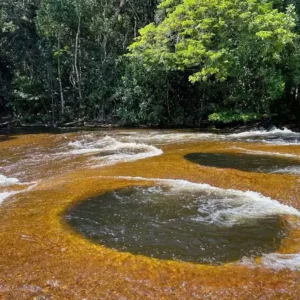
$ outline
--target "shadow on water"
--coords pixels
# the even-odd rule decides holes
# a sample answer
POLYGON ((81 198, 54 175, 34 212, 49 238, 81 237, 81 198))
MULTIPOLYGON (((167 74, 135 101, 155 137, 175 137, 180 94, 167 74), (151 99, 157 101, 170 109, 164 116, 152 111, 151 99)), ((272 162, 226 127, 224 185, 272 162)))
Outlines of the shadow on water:
MULTIPOLYGON (((14 139, 18 136, 20 135, 41 134, 58 134, 79 132, 83 130, 86 131, 95 131, 94 129, 84 128, 78 128, 58 127, 56 128, 52 127, 46 128, 48 127, 42 127, 35 126, 31 127, 20 127, 4 128, 0 128, 0 142, 6 141, 14 139)), ((97 129, 97 131, 105 130, 107 129, 97 129)))
POLYGON ((36 127, 15 127, 13 128, 1 128, 0 131, 0 136, 3 135, 8 135, 13 136, 31 134, 48 134, 46 133, 53 134, 57 134, 69 132, 75 132, 79 131, 79 129, 69 128, 56 128, 36 127))
POLYGON ((243 171, 253 172, 270 173, 293 173, 300 174, 300 160, 291 158, 279 157, 268 155, 260 155, 237 153, 192 153, 185 156, 185 160, 186 159, 191 162, 196 163, 203 166, 219 168, 226 168, 235 169, 243 171))
POLYGON ((0 142, 8 141, 14 139, 14 137, 9 135, 2 135, 0 131, 0 142))
POLYGON ((218 264, 238 260, 245 256, 258 256, 263 253, 272 252, 278 249, 282 238, 286 235, 278 215, 274 214, 262 216, 251 208, 251 203, 241 197, 202 190, 187 191, 173 191, 165 187, 130 187, 105 194, 83 202, 69 211, 66 217, 70 225, 86 237, 100 244, 122 251, 140 254, 161 259, 170 259, 209 264, 218 264), (243 213, 246 208, 247 214, 243 213))

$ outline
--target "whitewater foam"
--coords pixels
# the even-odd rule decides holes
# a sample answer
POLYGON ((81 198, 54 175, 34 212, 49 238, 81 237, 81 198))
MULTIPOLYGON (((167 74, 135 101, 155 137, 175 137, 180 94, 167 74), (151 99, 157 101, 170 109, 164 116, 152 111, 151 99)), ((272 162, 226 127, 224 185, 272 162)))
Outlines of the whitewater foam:
POLYGON ((17 178, 13 178, 7 177, 3 175, 0 174, 0 186, 8 186, 12 185, 19 184, 19 180, 17 178))
POLYGON ((300 269, 300 254, 286 254, 273 253, 269 254, 264 254, 261 259, 261 263, 268 268, 276 270, 276 271, 284 269, 288 269, 294 271, 299 271, 300 269))
MULTIPOLYGON (((276 156, 285 157, 295 158, 300 159, 300 158, 300 156, 295 154, 285 153, 275 152, 267 151, 251 150, 240 147, 232 147, 232 149, 240 150, 244 153, 256 155, 276 156)), ((300 160, 299 159, 299 164, 300 162, 300 160)))
POLYGON ((248 131, 232 134, 231 134, 228 136, 235 137, 250 137, 259 135, 260 136, 264 136, 280 134, 282 135, 289 134, 296 135, 298 136, 299 134, 288 129, 287 128, 279 129, 275 127, 271 128, 273 129, 268 130, 262 129, 264 128, 258 129, 256 129, 248 131))
MULTIPOLYGON (((222 196, 221 201, 225 201, 228 202, 228 208, 221 208, 217 205, 220 199, 211 199, 207 205, 214 207, 208 218, 204 219, 200 216, 194 219, 202 222, 204 221, 218 223, 222 224, 224 226, 232 226, 236 224, 240 224, 251 219, 253 220, 275 215, 291 215, 300 216, 300 212, 294 208, 280 203, 279 202, 268 197, 266 197, 259 193, 250 191, 245 192, 232 189, 222 189, 211 186, 207 184, 197 184, 186 181, 177 182, 177 181, 166 182, 171 185, 175 191, 198 190, 202 190, 211 192, 218 196, 222 196)), ((199 210, 200 213, 202 209, 207 211, 207 207, 201 206, 199 210)))
POLYGON ((230 139, 237 140, 244 140, 250 142, 259 142, 276 145, 299 145, 300 143, 300 133, 294 132, 286 128, 282 129, 282 130, 274 127, 270 130, 259 129, 255 130, 238 133, 228 135, 229 140, 230 139))
POLYGON ((213 140, 219 137, 220 137, 222 140, 223 136, 211 133, 196 133, 198 132, 191 133, 185 132, 187 133, 180 133, 176 132, 172 133, 167 132, 163 133, 159 132, 148 132, 145 134, 139 134, 132 136, 125 136, 127 137, 123 139, 127 141, 128 141, 132 140, 136 142, 137 141, 145 143, 153 143, 157 145, 169 144, 176 143, 181 143, 197 141, 206 140, 213 140))
POLYGON ((133 137, 134 139, 146 142, 151 142, 159 144, 170 143, 183 143, 187 141, 193 142, 194 141, 226 141, 231 140, 238 141, 259 142, 277 145, 295 145, 300 144, 300 133, 294 132, 288 129, 279 129, 275 127, 269 130, 266 130, 262 128, 252 130, 238 133, 225 134, 209 133, 196 133, 198 132, 190 133, 169 133, 167 132, 162 134, 160 133, 153 132, 146 134, 140 134, 133 137))
POLYGON ((35 181, 36 182, 20 183, 18 184, 22 185, 27 186, 26 188, 18 191, 13 191, 7 192, 8 191, 3 192, 0 192, 0 206, 2 202, 11 196, 14 195, 27 192, 32 190, 33 189, 38 185, 39 181, 35 181))
POLYGON ((142 143, 130 142, 125 142, 119 141, 109 136, 95 140, 95 137, 88 135, 84 139, 75 142, 69 143, 69 146, 75 149, 68 152, 70 154, 76 155, 87 154, 93 154, 92 159, 96 164, 96 166, 102 166, 115 164, 121 162, 128 162, 143 159, 160 155, 164 152, 163 151, 154 146, 142 143))
POLYGON ((110 177, 111 178, 131 180, 156 182, 169 187, 171 193, 178 194, 178 193, 195 192, 205 192, 206 194, 210 194, 210 200, 199 208, 199 213, 203 210, 207 211, 207 206, 212 207, 210 215, 204 219, 200 216, 194 218, 194 221, 205 222, 211 222, 218 223, 223 226, 232 226, 236 224, 241 224, 251 219, 253 220, 270 216, 279 215, 292 215, 300 217, 300 212, 296 209, 290 206, 282 204, 277 201, 256 192, 248 191, 245 192, 232 189, 223 189, 212 186, 208 184, 194 183, 184 180, 161 179, 123 176, 110 177), (221 201, 227 201, 228 203, 227 208, 220 208, 217 204, 221 201))
POLYGON ((133 135, 123 135, 120 139, 127 141, 135 141, 147 143, 153 143, 157 145, 173 143, 179 143, 201 141, 227 141, 229 140, 238 141, 259 142, 277 145, 295 145, 300 144, 300 133, 294 132, 286 128, 280 129, 274 127, 269 130, 267 130, 260 128, 248 131, 237 133, 226 134, 195 132, 171 132, 165 131, 161 132, 155 131, 137 133, 133 135))
POLYGON ((158 145, 203 141, 236 141, 261 142, 275 144, 300 144, 300 134, 286 129, 281 130, 274 128, 268 131, 261 129, 246 132, 230 134, 203 133, 197 132, 181 132, 159 131, 145 131, 133 132, 121 131, 106 136, 101 132, 97 132, 86 134, 79 140, 67 143, 68 150, 63 149, 61 153, 55 153, 54 156, 81 155, 90 156, 94 162, 97 161, 96 166, 102 166, 114 164, 121 162, 128 162, 156 156, 163 154, 158 145))
POLYGON ((0 204, 7 198, 17 193, 15 192, 3 192, 1 193, 0 194, 0 204))
POLYGON ((273 171, 270 173, 277 174, 287 174, 287 173, 295 175, 300 175, 300 167, 287 167, 283 168, 280 168, 273 171))

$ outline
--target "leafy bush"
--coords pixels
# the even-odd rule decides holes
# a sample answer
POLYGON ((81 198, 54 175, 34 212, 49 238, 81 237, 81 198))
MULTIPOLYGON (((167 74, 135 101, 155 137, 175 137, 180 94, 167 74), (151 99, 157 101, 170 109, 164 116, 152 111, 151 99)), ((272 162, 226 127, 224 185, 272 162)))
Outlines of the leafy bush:
POLYGON ((231 111, 226 111, 215 113, 212 114, 208 116, 209 121, 226 123, 226 124, 234 122, 241 122, 241 121, 245 122, 254 121, 259 121, 267 118, 269 116, 255 113, 247 112, 249 113, 238 111, 229 110, 231 111))

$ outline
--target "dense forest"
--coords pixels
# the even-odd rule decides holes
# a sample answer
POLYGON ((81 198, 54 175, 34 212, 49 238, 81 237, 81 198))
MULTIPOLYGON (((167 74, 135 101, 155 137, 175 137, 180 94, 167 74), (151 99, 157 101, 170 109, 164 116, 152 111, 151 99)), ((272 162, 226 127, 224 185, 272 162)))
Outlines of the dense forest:
POLYGON ((300 123, 300 22, 300 1, 295 0, 81 0, 1 0, 0 7, 0 113, 10 114, 16 120, 27 123, 58 124, 77 122, 114 123, 124 125, 200 126, 203 121, 230 123, 234 122, 270 119, 279 122, 300 123))

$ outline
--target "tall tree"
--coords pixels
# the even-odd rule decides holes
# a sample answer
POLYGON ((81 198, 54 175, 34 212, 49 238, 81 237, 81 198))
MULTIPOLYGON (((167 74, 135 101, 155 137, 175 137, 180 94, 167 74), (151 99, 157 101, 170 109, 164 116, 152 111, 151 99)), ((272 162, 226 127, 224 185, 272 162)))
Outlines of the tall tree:
POLYGON ((140 30, 140 37, 130 47, 132 59, 142 59, 147 66, 159 65, 166 70, 182 70, 190 73, 189 81, 200 86, 209 83, 211 89, 221 89, 223 103, 225 103, 225 107, 239 111, 249 111, 260 114, 269 113, 270 105, 272 101, 281 97, 284 91, 285 83, 282 67, 289 47, 293 47, 296 37, 294 30, 296 23, 295 11, 293 6, 288 6, 286 12, 278 12, 270 1, 248 0, 184 0, 180 1, 164 0, 159 6, 166 16, 156 24, 152 23, 140 30))

